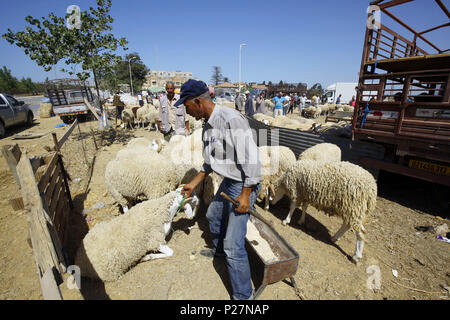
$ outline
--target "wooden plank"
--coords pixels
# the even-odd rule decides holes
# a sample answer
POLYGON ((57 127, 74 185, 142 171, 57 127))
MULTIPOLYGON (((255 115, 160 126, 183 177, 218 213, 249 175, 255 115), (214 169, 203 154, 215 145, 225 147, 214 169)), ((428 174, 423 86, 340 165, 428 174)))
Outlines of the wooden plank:
POLYGON ((30 237, 32 241, 33 249, 40 277, 42 277, 45 271, 54 267, 60 272, 62 271, 59 262, 63 262, 63 256, 58 238, 52 238, 50 230, 53 226, 45 209, 44 203, 36 184, 30 161, 26 154, 22 156, 17 167, 17 171, 19 176, 21 187, 21 191, 25 207, 28 212, 28 223, 30 231, 30 237))
POLYGON ((55 187, 56 189, 57 184, 61 182, 61 174, 59 166, 55 166, 55 170, 52 174, 51 179, 47 185, 42 191, 44 193, 44 197, 47 202, 47 203, 50 207, 55 187))
POLYGON ((61 193, 65 191, 62 190, 63 186, 63 179, 60 175, 59 178, 56 184, 51 197, 52 201, 47 203, 49 203, 49 215, 52 221, 53 223, 54 221, 55 212, 59 199, 61 193))
POLYGON ((13 140, 18 140, 33 139, 40 138, 45 136, 49 134, 50 133, 34 134, 28 133, 30 134, 17 134, 12 137, 13 140))
POLYGON ((58 140, 58 144, 59 148, 61 148, 73 131, 76 125, 77 127, 78 123, 78 119, 75 120, 75 121, 70 127, 60 140, 58 140))
POLYGON ((11 199, 9 200, 10 204, 14 211, 17 211, 22 210, 26 207, 24 207, 23 199, 22 197, 18 197, 18 198, 11 199))
POLYGON ((59 202, 58 200, 58 205, 55 211, 55 213, 56 211, 54 223, 55 222, 56 229, 60 238, 64 244, 64 232, 66 221, 67 216, 66 218, 67 213, 64 209, 68 207, 68 201, 67 196, 65 192, 63 192, 60 197, 59 202))
POLYGON ((84 102, 86 105, 94 115, 95 116, 98 121, 99 119, 99 117, 95 109, 89 102, 86 98, 84 98, 84 102))
POLYGON ((19 178, 16 169, 17 165, 20 160, 21 155, 21 151, 17 144, 13 145, 6 145, 2 147, 2 153, 16 181, 19 185, 20 188, 19 178))
POLYGON ((58 154, 56 153, 54 153, 53 157, 49 164, 47 166, 46 170, 43 175, 38 184, 38 187, 41 192, 43 192, 48 182, 52 176, 52 174, 55 169, 58 158, 58 154))
POLYGON ((56 210, 55 220, 55 224, 56 230, 60 239, 64 240, 64 231, 66 219, 66 214, 67 214, 63 209, 67 207, 68 207, 68 205, 67 196, 64 196, 64 191, 58 204, 59 209, 58 207, 56 210))
POLYGON ((63 300, 62 296, 57 283, 54 275, 53 268, 48 268, 50 269, 45 270, 44 274, 40 280, 42 292, 43 294, 44 300, 63 300))

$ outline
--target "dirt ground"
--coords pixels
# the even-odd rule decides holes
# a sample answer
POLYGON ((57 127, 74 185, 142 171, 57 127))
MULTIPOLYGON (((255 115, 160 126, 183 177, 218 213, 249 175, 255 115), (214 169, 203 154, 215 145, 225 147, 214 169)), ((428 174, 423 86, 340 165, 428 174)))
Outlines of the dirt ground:
MULTIPOLYGON (((296 223, 301 213, 297 209, 289 226, 283 226, 281 222, 287 214, 289 202, 285 199, 267 211, 257 205, 257 209, 266 219, 273 221, 274 229, 299 253, 299 266, 294 278, 300 290, 295 291, 286 280, 267 286, 258 299, 272 300, 323 299, 440 299, 449 300, 450 293, 441 286, 450 286, 450 244, 437 240, 433 231, 423 232, 415 230, 416 226, 438 226, 444 224, 450 226, 449 189, 424 182, 391 174, 381 173, 378 181, 379 193, 376 209, 366 225, 367 232, 363 258, 359 265, 354 265, 349 259, 355 252, 355 235, 349 231, 333 246, 328 239, 340 228, 341 222, 339 218, 328 216, 309 206, 305 227, 299 227, 296 223), (382 286, 378 289, 369 289, 367 285, 372 269, 379 267, 382 286)), ((181 214, 173 223, 174 232, 169 236, 168 244, 174 251, 173 257, 136 264, 118 281, 105 283, 82 279, 81 291, 68 289, 66 281, 59 286, 65 299, 185 299, 226 300, 230 298, 231 291, 224 259, 210 259, 199 255, 200 250, 211 245, 208 226, 203 208, 194 220, 186 220, 181 214), (196 258, 190 259, 191 253, 196 258)), ((158 133, 140 129, 132 131, 119 130, 119 136, 111 132, 105 135, 104 145, 96 153, 90 129, 96 129, 97 122, 80 123, 80 132, 76 128, 62 150, 65 165, 72 179, 70 187, 76 210, 71 214, 70 241, 67 253, 71 258, 87 230, 98 222, 113 219, 120 214, 119 208, 107 191, 104 182, 104 173, 106 165, 130 138, 143 136, 151 139, 162 136, 158 133), (98 210, 91 208, 101 202, 104 206, 98 210), (91 180, 89 167, 94 163, 91 180), (88 208, 85 218, 80 214, 88 208)), ((0 205, 0 299, 42 299, 41 291, 32 249, 29 243, 25 211, 13 211, 8 200, 17 197, 20 191, 4 159, 0 159, 0 190, 2 195, 0 205)), ((32 140, 12 140, 11 134, 0 141, 0 146, 18 143, 22 151, 27 150, 29 155, 40 155, 46 152, 43 146, 54 146, 51 135, 32 140)), ((33 133, 56 132, 60 138, 68 127, 53 128, 62 121, 55 117, 47 119, 38 119, 32 128, 17 128, 14 132, 33 133)), ((97 132, 96 137, 98 144, 100 137, 97 132)))

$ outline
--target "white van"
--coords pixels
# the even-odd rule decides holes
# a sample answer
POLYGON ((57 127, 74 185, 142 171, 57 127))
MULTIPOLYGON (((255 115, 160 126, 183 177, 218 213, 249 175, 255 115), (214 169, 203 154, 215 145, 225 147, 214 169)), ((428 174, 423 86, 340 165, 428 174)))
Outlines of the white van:
POLYGON ((327 87, 322 98, 322 102, 326 102, 331 104, 336 102, 337 97, 342 94, 340 102, 342 104, 348 104, 351 100, 354 95, 356 99, 356 88, 358 85, 358 83, 349 83, 339 82, 331 85, 327 87))

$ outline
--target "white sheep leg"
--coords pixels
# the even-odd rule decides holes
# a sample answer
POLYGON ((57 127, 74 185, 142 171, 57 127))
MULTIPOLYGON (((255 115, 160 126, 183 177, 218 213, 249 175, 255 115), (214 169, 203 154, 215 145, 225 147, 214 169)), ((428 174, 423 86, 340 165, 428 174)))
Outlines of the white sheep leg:
POLYGON ((265 210, 269 210, 269 191, 267 190, 266 189, 264 198, 265 200, 265 210))
POLYGON ((290 209, 288 215, 285 220, 282 221, 283 225, 286 225, 290 223, 292 215, 296 207, 294 202, 292 200, 290 204, 290 209))
POLYGON ((340 239, 344 233, 349 230, 350 226, 348 224, 344 223, 343 223, 341 227, 337 232, 331 239, 331 240, 333 243, 340 239))
POLYGON ((126 213, 129 209, 127 205, 123 205, 122 207, 123 211, 123 213, 126 213))
POLYGON ((149 254, 143 257, 141 260, 143 262, 155 259, 165 258, 168 257, 173 256, 173 252, 174 253, 172 249, 166 245, 160 244, 159 251, 162 253, 154 254, 149 254))
POLYGON ((306 212, 307 210, 308 204, 303 204, 302 210, 302 214, 301 217, 298 222, 299 225, 304 225, 306 216, 306 212))
POLYGON ((358 232, 356 236, 356 247, 355 254, 352 258, 353 262, 357 264, 362 258, 362 256, 364 245, 364 235, 362 232, 358 232))

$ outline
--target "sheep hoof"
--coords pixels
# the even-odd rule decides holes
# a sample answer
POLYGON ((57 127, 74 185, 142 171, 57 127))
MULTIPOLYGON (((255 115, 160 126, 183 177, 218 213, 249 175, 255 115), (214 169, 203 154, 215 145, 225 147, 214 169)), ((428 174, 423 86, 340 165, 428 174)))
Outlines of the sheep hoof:
POLYGON ((287 225, 291 222, 287 220, 283 220, 282 223, 283 225, 287 225))
POLYGON ((358 266, 361 259, 361 258, 355 255, 352 257, 352 262, 356 265, 358 266))

